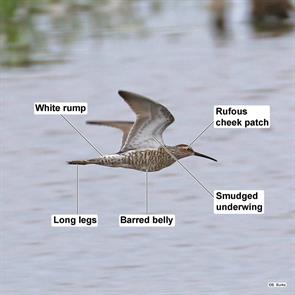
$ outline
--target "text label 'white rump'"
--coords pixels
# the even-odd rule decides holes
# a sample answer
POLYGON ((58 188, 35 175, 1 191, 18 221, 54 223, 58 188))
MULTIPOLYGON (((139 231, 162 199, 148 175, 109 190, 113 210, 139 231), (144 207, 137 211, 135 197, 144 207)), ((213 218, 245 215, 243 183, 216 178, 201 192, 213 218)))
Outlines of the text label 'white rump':
POLYGON ((86 115, 88 112, 88 104, 84 102, 38 102, 34 103, 34 114, 37 115, 86 115))

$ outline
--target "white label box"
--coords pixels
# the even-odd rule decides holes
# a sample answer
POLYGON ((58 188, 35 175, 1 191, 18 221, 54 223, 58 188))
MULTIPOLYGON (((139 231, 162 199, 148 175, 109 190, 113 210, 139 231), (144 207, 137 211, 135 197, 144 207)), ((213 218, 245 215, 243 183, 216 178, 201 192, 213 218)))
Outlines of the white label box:
POLYGON ((34 105, 34 114, 37 115, 86 115, 88 112, 88 104, 84 102, 35 102, 34 105))
POLYGON ((264 214, 264 190, 214 190, 214 214, 264 214))
POLYGON ((98 215, 92 214, 63 214, 54 214, 52 215, 51 216, 51 226, 54 227, 97 227, 98 225, 98 215))
POLYGON ((215 105, 214 108, 214 128, 270 128, 270 105, 215 105))
POLYGON ((268 287, 271 288, 287 288, 287 283, 285 282, 268 282, 268 287))
POLYGON ((126 215, 120 215, 119 218, 119 226, 122 227, 175 227, 175 215, 169 214, 130 214, 126 215))

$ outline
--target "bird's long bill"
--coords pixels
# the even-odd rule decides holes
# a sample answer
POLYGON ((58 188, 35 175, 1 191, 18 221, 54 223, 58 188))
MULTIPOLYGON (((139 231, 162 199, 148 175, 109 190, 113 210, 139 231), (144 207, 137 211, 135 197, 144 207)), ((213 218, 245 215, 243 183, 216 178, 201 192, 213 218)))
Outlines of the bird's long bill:
POLYGON ((213 158, 203 154, 196 152, 194 152, 194 155, 197 156, 206 158, 217 162, 217 160, 213 158))

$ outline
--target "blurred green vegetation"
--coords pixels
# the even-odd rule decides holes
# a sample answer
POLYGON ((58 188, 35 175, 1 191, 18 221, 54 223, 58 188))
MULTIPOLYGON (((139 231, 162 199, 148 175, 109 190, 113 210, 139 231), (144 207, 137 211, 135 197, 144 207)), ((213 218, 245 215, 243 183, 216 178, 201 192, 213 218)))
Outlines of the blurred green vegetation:
MULTIPOLYGON (((187 1, 173 0, 0 0, 0 66, 13 67, 24 67, 38 64, 51 63, 60 63, 66 61, 70 56, 69 52, 75 43, 85 37, 90 37, 95 39, 99 42, 106 38, 124 38, 129 35, 141 38, 147 36, 150 31, 147 24, 152 17, 163 12, 165 5, 171 3, 175 5, 175 11, 177 11, 177 4, 187 1)), ((289 0, 271 0, 278 4, 266 10, 270 0, 245 0, 250 6, 252 2, 252 14, 259 14, 259 19, 251 21, 255 31, 259 33, 271 33, 274 37, 293 31, 294 25, 283 20, 273 20, 273 15, 277 15, 282 10, 279 6, 289 2, 289 0), (272 17, 268 22, 270 13, 272 17)), ((196 6, 196 18, 200 6, 205 7, 207 3, 212 3, 211 13, 218 29, 218 37, 225 36, 226 30, 229 25, 230 20, 227 0, 191 0, 196 6)), ((290 10, 292 6, 284 8, 290 10)), ((179 11, 179 18, 183 17, 179 11)))
POLYGON ((32 27, 32 23, 30 17, 24 17, 25 13, 27 16, 29 11, 32 4, 27 1, 23 0, 13 0, 9 1, 5 0, 0 0, 0 50, 1 48, 0 62, 5 64, 6 59, 11 64, 17 63, 21 61, 25 62, 27 53, 30 49, 30 44, 27 39, 28 35, 28 31, 31 31, 32 27), (20 55, 16 58, 11 58, 16 55, 20 55), (20 9, 21 6, 22 12, 20 9))
MULTIPOLYGON (((144 35, 144 18, 138 16, 136 8, 137 0, 0 0, 0 66, 20 67, 33 65, 43 63, 52 63, 65 61, 72 44, 85 34, 89 34, 94 37, 102 38, 108 33, 122 33, 133 30, 144 35)), ((156 14, 161 10, 162 4, 162 0, 151 0, 146 2, 149 6, 152 13, 156 14)))

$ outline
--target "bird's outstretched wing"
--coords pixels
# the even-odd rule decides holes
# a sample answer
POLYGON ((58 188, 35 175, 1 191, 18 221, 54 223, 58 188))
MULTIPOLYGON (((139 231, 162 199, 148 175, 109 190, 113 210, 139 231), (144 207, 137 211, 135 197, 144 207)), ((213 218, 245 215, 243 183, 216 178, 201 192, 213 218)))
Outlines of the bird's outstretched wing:
POLYGON ((155 102, 150 99, 140 95, 130 92, 120 90, 118 93, 126 102, 136 114, 137 116, 136 120, 131 129, 124 144, 119 152, 124 152, 129 150, 143 148, 157 148, 161 145, 153 138, 156 138, 159 142, 163 143, 162 134, 167 127, 174 122, 174 118, 167 108, 160 104, 155 102))
POLYGON ((87 124, 101 125, 106 126, 112 127, 120 129, 123 133, 121 149, 124 145, 127 138, 128 134, 134 123, 135 122, 127 121, 97 121, 93 120, 95 121, 86 121, 87 124))

